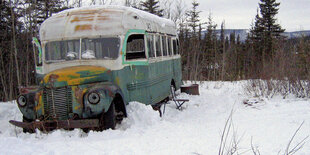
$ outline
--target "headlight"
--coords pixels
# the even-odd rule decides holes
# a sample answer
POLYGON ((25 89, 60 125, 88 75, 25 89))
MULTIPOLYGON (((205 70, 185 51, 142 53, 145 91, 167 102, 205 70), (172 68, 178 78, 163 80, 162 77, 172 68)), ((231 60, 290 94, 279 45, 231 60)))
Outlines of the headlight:
POLYGON ((96 104, 100 101, 100 97, 99 94, 93 92, 89 94, 88 95, 88 101, 92 104, 96 104))
POLYGON ((21 96, 18 97, 17 101, 19 105, 23 107, 24 106, 27 104, 27 100, 26 97, 21 95, 21 96))

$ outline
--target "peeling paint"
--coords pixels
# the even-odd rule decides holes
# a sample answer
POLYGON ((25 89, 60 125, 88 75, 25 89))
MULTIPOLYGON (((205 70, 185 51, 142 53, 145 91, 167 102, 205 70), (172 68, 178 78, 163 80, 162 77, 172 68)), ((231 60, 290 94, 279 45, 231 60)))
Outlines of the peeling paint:
POLYGON ((75 30, 73 31, 80 31, 91 30, 92 29, 92 25, 86 24, 84 25, 77 25, 75 26, 75 30))
POLYGON ((38 92, 40 93, 37 93, 35 98, 37 105, 35 107, 35 111, 37 111, 41 109, 43 110, 43 102, 42 95, 42 91, 38 92))
POLYGON ((74 95, 76 99, 78 104, 76 104, 78 105, 73 108, 76 110, 81 110, 83 107, 83 95, 86 90, 85 88, 84 91, 80 88, 78 87, 77 86, 74 90, 74 95))
POLYGON ((78 85, 87 82, 89 83, 93 81, 95 82, 99 82, 100 80, 99 79, 103 77, 108 70, 107 69, 103 67, 91 66, 77 66, 75 67, 70 67, 62 69, 56 70, 48 74, 43 78, 44 82, 46 85, 50 85, 51 87, 55 87, 69 85, 78 85))
POLYGON ((89 22, 93 21, 95 16, 87 16, 85 17, 77 16, 75 17, 70 21, 71 23, 84 21, 89 22))

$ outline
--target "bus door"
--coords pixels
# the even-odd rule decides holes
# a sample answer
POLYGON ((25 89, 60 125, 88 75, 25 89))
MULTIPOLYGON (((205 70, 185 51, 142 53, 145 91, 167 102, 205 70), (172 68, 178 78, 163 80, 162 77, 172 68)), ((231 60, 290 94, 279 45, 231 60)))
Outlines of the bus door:
POLYGON ((172 71, 171 72, 173 79, 175 75, 175 70, 174 65, 175 67, 174 62, 175 64, 173 56, 174 55, 173 51, 172 42, 172 37, 170 36, 168 36, 167 39, 168 55, 170 58, 169 65, 172 71))
POLYGON ((124 42, 123 53, 123 64, 126 64, 123 75, 124 82, 125 80, 127 84, 128 96, 129 94, 130 101, 136 101, 147 104, 150 104, 150 95, 148 85, 149 87, 149 64, 147 59, 146 44, 146 40, 145 31, 143 30, 130 30, 125 37, 124 42))
MULTIPOLYGON (((161 67, 160 55, 161 55, 158 51, 157 54, 157 58, 156 55, 156 47, 160 40, 160 36, 154 33, 148 33, 147 36, 147 46, 149 65, 149 87, 151 104, 157 103, 161 101, 164 94, 163 89, 161 85, 162 81, 162 73, 164 68, 161 67)), ((157 50, 161 52, 161 49, 159 49, 157 50)))
POLYGON ((179 51, 179 46, 178 39, 174 37, 173 37, 171 41, 172 41, 172 45, 173 59, 173 70, 175 82, 177 88, 178 88, 180 84, 179 81, 181 81, 182 77, 181 76, 182 72, 181 74, 181 60, 179 54, 180 54, 179 51))

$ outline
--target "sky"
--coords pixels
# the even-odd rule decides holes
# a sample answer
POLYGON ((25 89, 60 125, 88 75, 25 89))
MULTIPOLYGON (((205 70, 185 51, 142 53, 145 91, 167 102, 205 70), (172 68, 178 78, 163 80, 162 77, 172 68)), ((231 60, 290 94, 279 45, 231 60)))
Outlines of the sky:
MULTIPOLYGON (((219 29, 221 24, 224 20, 226 29, 248 29, 254 19, 257 12, 258 4, 259 0, 197 0, 198 3, 200 3, 199 10, 202 11, 200 15, 202 20, 206 21, 210 12, 211 12, 213 19, 218 26, 219 29)), ((280 8, 278 15, 278 23, 288 32, 304 30, 310 30, 310 0, 276 0, 281 3, 279 8, 280 8)), ((191 0, 183 0, 187 3, 187 7, 191 7, 191 0)))
MULTIPOLYGON (((202 21, 206 21, 211 12, 214 22, 219 26, 216 28, 220 28, 221 23, 225 20, 225 29, 248 29, 251 27, 251 23, 253 22, 257 12, 258 4, 260 0, 195 0, 200 4, 198 10, 202 11, 200 15, 202 21)), ((279 12, 277 16, 278 20, 277 22, 288 32, 306 30, 310 30, 310 0, 276 0, 281 3, 279 12)), ((106 3, 113 1, 112 5, 113 4, 123 4, 125 0, 109 0, 105 0, 106 3)), ((190 9, 191 7, 192 0, 183 0, 187 9, 190 9)), ((162 3, 168 0, 158 0, 162 3)), ((134 0, 137 1, 142 1, 140 0, 134 0)), ((175 0, 169 0, 172 1, 177 1, 175 0)), ((91 1, 87 0, 85 1, 91 1)))

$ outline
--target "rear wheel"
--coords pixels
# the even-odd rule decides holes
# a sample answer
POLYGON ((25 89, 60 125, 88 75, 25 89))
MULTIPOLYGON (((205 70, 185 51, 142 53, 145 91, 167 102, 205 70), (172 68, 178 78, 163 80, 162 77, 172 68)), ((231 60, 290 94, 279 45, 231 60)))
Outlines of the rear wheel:
MULTIPOLYGON (((26 133, 35 133, 35 130, 33 129, 29 129, 23 128, 23 132, 26 133)), ((25 123, 29 123, 32 122, 32 121, 28 119, 23 116, 23 120, 21 120, 25 123)))

